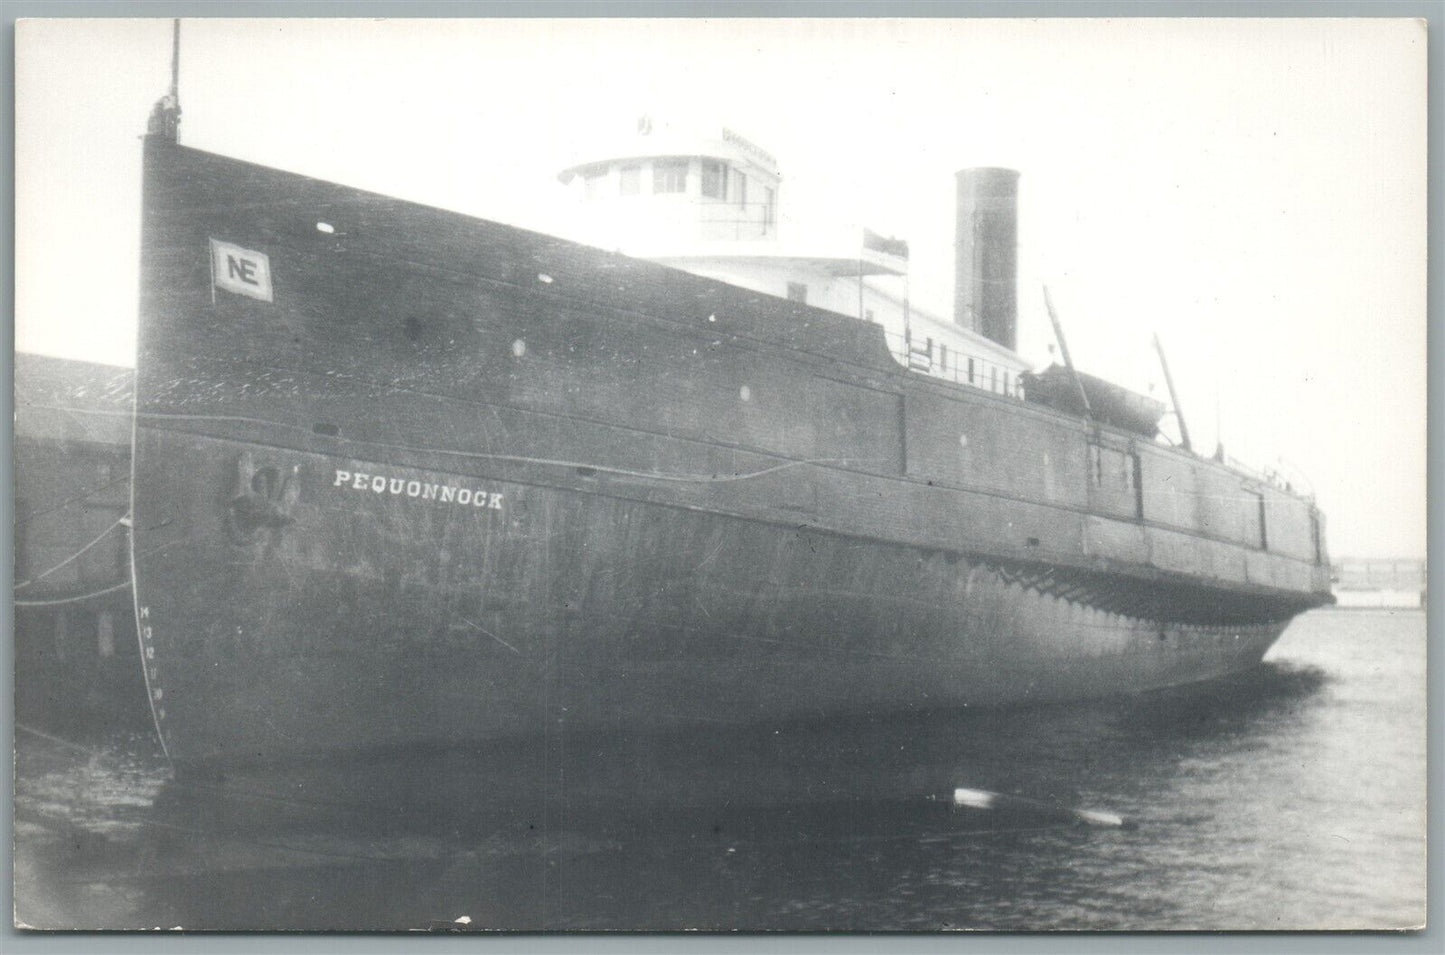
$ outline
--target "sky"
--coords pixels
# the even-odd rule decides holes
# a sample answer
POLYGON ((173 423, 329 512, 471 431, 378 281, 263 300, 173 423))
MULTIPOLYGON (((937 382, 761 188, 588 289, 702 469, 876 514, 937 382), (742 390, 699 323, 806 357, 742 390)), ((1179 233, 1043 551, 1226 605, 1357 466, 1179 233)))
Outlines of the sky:
MULTIPOLYGON (((784 178, 779 197, 783 222, 855 221, 910 241, 912 298, 940 315, 951 312, 954 171, 993 164, 1020 169, 1020 351, 1042 366, 1052 339, 1040 289, 1048 285, 1080 369, 1165 396, 1151 336, 1162 338, 1195 446, 1295 474, 1318 495, 1333 555, 1424 557, 1426 522, 1426 28, 1406 20, 207 20, 183 20, 180 74, 183 144, 528 228, 566 234, 570 204, 555 172, 645 114, 734 128, 778 157, 784 178)), ((131 365, 138 298, 140 140, 151 105, 170 85, 170 20, 27 20, 16 25, 16 350, 131 365)))

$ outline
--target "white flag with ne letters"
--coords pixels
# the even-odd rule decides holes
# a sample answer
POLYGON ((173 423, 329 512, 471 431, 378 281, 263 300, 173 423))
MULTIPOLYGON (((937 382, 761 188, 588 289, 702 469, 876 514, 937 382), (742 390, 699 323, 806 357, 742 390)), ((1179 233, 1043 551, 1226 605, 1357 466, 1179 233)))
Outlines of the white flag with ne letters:
POLYGON ((269 302, 273 300, 273 291, 268 256, 263 253, 247 249, 211 238, 210 243, 213 282, 215 286, 227 291, 263 300, 269 302))

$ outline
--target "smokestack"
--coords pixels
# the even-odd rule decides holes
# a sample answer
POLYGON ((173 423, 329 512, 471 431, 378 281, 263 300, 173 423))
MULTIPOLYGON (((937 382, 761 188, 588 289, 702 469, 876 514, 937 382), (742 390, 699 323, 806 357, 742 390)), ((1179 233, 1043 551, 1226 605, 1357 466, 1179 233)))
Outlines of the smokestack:
POLYGON ((955 174, 957 180, 954 321, 1012 350, 1017 346, 1017 200, 1019 172, 1011 169, 986 167, 961 170, 955 174))

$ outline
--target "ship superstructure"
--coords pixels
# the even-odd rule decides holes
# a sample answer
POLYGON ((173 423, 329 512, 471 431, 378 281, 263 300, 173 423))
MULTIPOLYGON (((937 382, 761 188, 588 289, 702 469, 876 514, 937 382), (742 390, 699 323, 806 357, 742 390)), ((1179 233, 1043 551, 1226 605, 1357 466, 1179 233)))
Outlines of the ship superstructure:
POLYGON ((960 240, 956 281, 961 293, 951 320, 920 307, 909 298, 909 243, 848 221, 805 221, 786 214, 782 172, 773 154, 729 127, 665 122, 644 114, 630 132, 594 147, 560 172, 558 178, 572 191, 581 241, 752 290, 816 306, 883 326, 890 352, 907 368, 1005 395, 1020 395, 1020 375, 1030 367, 1016 352, 1015 270, 1017 173, 1000 169, 969 170, 959 177, 960 240))

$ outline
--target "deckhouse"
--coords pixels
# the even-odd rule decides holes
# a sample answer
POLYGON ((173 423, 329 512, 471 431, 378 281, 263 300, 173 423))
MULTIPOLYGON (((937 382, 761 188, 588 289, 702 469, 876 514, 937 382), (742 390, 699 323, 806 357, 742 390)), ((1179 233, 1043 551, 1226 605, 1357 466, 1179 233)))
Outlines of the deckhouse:
MULTIPOLYGON (((911 369, 1010 396, 1019 394, 1019 374, 1030 369, 1013 348, 1011 316, 1006 334, 993 333, 969 305, 952 319, 927 312, 908 301, 908 243, 861 227, 827 227, 798 221, 780 214, 783 177, 774 155, 728 127, 693 128, 642 117, 630 132, 593 148, 557 175, 576 197, 578 239, 756 291, 814 305, 881 325, 895 358, 911 369)), ((1010 265, 1006 293, 1012 296, 1013 278, 1010 265)), ((960 274, 960 286, 980 285, 960 274)), ((960 209, 966 196, 960 180, 960 209)))

